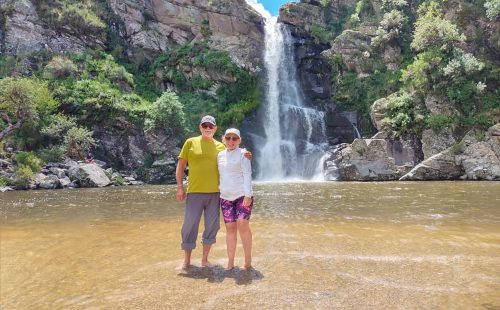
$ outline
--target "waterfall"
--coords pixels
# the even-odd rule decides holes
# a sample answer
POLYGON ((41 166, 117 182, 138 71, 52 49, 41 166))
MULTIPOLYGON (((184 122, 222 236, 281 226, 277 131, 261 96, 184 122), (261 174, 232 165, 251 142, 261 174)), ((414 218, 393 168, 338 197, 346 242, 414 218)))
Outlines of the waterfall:
POLYGON ((267 17, 265 28, 265 45, 264 60, 267 81, 264 107, 265 111, 263 120, 266 138, 264 144, 261 148, 257 160, 260 168, 256 179, 265 180, 304 179, 317 179, 322 173, 322 166, 320 162, 327 144, 325 129, 325 113, 305 105, 304 95, 297 79, 296 64, 294 54, 293 38, 288 27, 277 22, 277 17, 267 17))

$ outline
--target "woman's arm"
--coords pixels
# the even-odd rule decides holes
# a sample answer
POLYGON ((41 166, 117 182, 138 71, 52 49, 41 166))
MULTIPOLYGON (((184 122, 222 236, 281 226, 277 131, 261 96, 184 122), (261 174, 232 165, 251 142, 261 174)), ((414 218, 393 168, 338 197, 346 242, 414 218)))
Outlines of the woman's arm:
POLYGON ((243 203, 244 207, 248 207, 250 205, 253 194, 252 187, 252 176, 251 163, 249 159, 248 159, 244 156, 242 156, 242 166, 243 178, 243 182, 245 197, 243 203))

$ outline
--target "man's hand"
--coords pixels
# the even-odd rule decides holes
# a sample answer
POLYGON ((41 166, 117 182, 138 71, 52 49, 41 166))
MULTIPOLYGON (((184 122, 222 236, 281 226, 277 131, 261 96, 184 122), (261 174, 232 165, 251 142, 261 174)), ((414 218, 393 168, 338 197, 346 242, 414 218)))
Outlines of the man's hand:
POLYGON ((176 197, 177 201, 184 201, 186 197, 186 192, 185 194, 184 190, 182 186, 178 187, 180 186, 177 187, 176 197))
POLYGON ((252 201, 252 197, 249 197, 245 196, 243 200, 243 206, 246 208, 248 208, 250 205, 252 201))
POLYGON ((245 148, 243 150, 243 154, 247 159, 251 161, 252 159, 253 161, 253 154, 245 148))

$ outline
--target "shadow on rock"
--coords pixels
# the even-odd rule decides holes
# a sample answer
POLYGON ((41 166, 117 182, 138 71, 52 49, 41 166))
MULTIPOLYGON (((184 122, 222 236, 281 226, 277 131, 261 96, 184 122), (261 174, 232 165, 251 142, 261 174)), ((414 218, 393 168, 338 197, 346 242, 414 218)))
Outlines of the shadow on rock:
POLYGON ((207 279, 207 282, 212 283, 219 283, 223 282, 225 278, 230 278, 234 279, 237 285, 246 285, 250 284, 255 280, 259 280, 264 278, 263 274, 259 271, 254 268, 253 267, 247 270, 240 269, 238 266, 229 271, 225 270, 222 266, 216 265, 212 267, 204 267, 190 266, 187 270, 183 270, 178 276, 196 279, 207 279))

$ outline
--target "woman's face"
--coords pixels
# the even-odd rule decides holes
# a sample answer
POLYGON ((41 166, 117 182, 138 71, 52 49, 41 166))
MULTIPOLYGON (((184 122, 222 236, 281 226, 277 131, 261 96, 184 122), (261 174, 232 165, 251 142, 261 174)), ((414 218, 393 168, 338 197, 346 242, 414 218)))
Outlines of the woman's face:
POLYGON ((232 150, 233 150, 239 146, 241 142, 241 139, 236 135, 232 133, 231 133, 224 135, 224 142, 226 146, 227 149, 232 150))
POLYGON ((213 138, 214 135, 217 129, 217 127, 210 123, 204 123, 199 126, 199 128, 201 133, 203 137, 208 138, 213 138))

